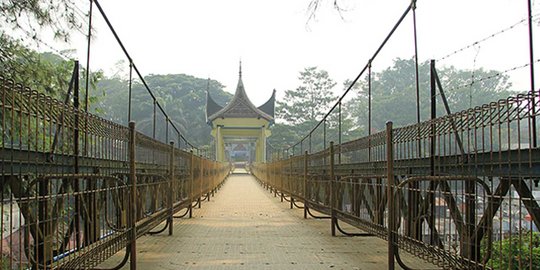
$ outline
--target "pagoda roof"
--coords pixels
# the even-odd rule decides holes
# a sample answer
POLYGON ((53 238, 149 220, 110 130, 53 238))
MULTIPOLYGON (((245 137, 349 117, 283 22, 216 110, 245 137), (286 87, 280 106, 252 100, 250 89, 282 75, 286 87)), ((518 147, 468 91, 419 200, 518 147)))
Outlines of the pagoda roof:
POLYGON ((218 118, 262 118, 270 122, 274 120, 275 100, 275 89, 269 100, 259 107, 256 107, 248 98, 243 84, 241 67, 240 65, 239 78, 235 94, 231 101, 225 106, 221 106, 214 101, 207 90, 207 97, 206 112, 207 122, 209 123, 218 118))

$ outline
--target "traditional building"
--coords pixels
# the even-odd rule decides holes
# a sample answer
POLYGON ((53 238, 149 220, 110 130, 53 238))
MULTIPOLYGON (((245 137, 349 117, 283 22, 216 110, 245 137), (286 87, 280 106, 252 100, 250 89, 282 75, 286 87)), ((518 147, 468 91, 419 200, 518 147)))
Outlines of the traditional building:
POLYGON ((275 89, 269 100, 259 107, 254 106, 247 96, 244 87, 242 80, 242 72, 240 63, 239 78, 235 94, 231 101, 225 107, 221 106, 214 101, 207 90, 206 114, 207 122, 212 128, 212 135, 215 139, 216 159, 219 161, 229 161, 231 157, 226 150, 226 144, 239 144, 251 146, 254 149, 248 149, 249 153, 254 153, 254 157, 249 154, 250 162, 262 162, 266 161, 266 140, 271 134, 269 127, 274 123, 275 97, 275 89))

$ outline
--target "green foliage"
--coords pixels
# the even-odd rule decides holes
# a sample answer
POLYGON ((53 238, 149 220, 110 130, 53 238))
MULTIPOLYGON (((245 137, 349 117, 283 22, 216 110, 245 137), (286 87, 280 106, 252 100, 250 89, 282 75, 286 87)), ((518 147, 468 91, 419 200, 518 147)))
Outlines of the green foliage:
MULTIPOLYGON (((51 0, 45 1, 27 0, 9 1, 0 1, 0 71, 3 76, 32 89, 45 93, 59 99, 64 99, 73 68, 73 62, 61 58, 58 54, 63 54, 67 51, 52 53, 40 53, 28 47, 28 41, 33 41, 37 44, 42 42, 42 36, 52 32, 53 37, 67 43, 73 31, 83 31, 84 26, 87 16, 80 8, 84 2, 79 0, 51 0), (12 37, 17 35, 17 39, 12 37)), ((93 74, 90 82, 95 83, 102 74, 98 72, 93 74)), ((84 82, 84 78, 81 78, 80 82, 84 82)))
MULTIPOLYGON (((214 80, 210 81, 183 74, 170 74, 168 75, 146 75, 145 80, 172 121, 179 129, 182 134, 192 143, 198 146, 203 146, 210 143, 212 139, 210 134, 211 128, 206 122, 205 116, 207 83, 209 83, 209 91, 215 101, 222 105, 227 103, 233 95, 223 91, 223 85, 214 80)), ((108 119, 121 124, 127 124, 128 110, 128 81, 117 78, 108 78, 99 82, 98 87, 106 92, 106 98, 94 105, 93 109, 102 108, 101 115, 108 119)), ((132 88, 132 121, 137 122, 137 129, 149 136, 153 136, 154 124, 154 107, 152 98, 140 82, 134 81, 132 88)), ((156 119, 156 139, 165 140, 166 130, 164 117, 157 108, 156 119)), ((177 134, 169 126, 169 141, 177 134)))
POLYGON ((300 72, 299 79, 301 83, 295 90, 286 90, 284 100, 277 102, 276 112, 278 120, 272 130, 273 134, 269 139, 270 144, 276 148, 282 148, 298 141, 322 119, 332 105, 336 98, 331 89, 336 85, 335 81, 331 79, 327 71, 318 69, 317 67, 308 67, 300 72))
POLYGON ((74 64, 70 61, 65 61, 57 55, 50 53, 39 53, 24 46, 19 42, 12 39, 8 36, 4 34, 0 34, 0 44, 2 44, 0 52, 0 72, 7 78, 13 79, 14 81, 32 89, 60 98, 61 92, 65 93, 70 79, 74 64))
MULTIPOLYGON (((74 62, 69 60, 65 60, 61 57, 52 53, 39 53, 26 47, 19 42, 12 39, 8 35, 0 34, 0 73, 5 78, 13 80, 16 83, 52 97, 63 102, 65 102, 74 66, 74 62)), ((4 136, 0 137, 0 142, 9 142, 15 145, 24 144, 36 151, 51 151, 52 135, 47 133, 44 129, 35 127, 43 124, 36 121, 30 121, 25 117, 36 117, 32 114, 13 118, 8 112, 5 116, 7 130, 3 131, 4 136)), ((83 69, 80 70, 80 88, 81 106, 84 106, 84 89, 85 73, 83 69)), ((100 78, 102 74, 99 70, 98 72, 93 72, 90 81, 92 88, 100 78)), ((90 102, 96 102, 99 97, 95 91, 91 91, 90 102)), ((70 148, 71 145, 64 144, 56 148, 57 152, 62 147, 70 148)), ((68 101, 71 106, 73 103, 73 91, 68 101)), ((24 111, 25 106, 18 104, 24 111)))
POLYGON ((8 257, 7 256, 2 254, 0 258, 0 269, 9 269, 10 267, 10 261, 8 257))
POLYGON ((82 29, 85 16, 77 6, 76 1, 70 0, 50 0, 46 1, 30 0, 10 0, 6 1, 0 1, 0 29, 5 30, 10 27, 14 29, 23 30, 30 38, 37 39, 43 27, 52 30, 54 37, 68 42, 71 31, 82 29))
POLYGON ((328 72, 323 70, 318 70, 317 67, 309 67, 301 71, 299 78, 301 85, 294 90, 286 90, 284 100, 277 102, 277 113, 279 118, 284 120, 288 124, 295 125, 307 122, 313 120, 321 120, 337 97, 332 93, 332 89, 336 84, 329 76, 328 72))
MULTIPOLYGON (((278 120, 269 141, 276 148, 287 147, 297 142, 310 131, 327 112, 337 99, 328 90, 335 85, 333 81, 325 71, 319 71, 315 68, 306 68, 301 74, 300 79, 302 83, 297 89, 286 91, 284 101, 278 102, 277 111, 278 120)), ((416 123, 416 107, 415 64, 413 59, 398 59, 394 60, 393 65, 384 70, 372 73, 372 133, 383 130, 386 122, 392 120, 397 127, 416 123)), ((442 83, 452 112, 456 112, 511 96, 511 84, 507 75, 500 75, 499 71, 479 69, 472 71, 459 69, 452 66, 438 68, 438 74, 442 83), (479 81, 478 78, 492 77, 493 78, 479 81), (472 75, 478 80, 471 84, 472 75)), ((368 134, 368 99, 367 78, 357 82, 341 108, 341 141, 345 142, 368 134)), ((420 63, 419 70, 420 94, 420 107, 421 121, 429 120, 430 114, 430 81, 429 62, 420 63)), ((337 107, 329 116, 326 123, 326 132, 327 144, 331 141, 338 142, 339 137, 339 111, 337 107)), ((442 116, 446 114, 441 98, 437 92, 437 115, 442 116)), ((312 139, 317 138, 315 144, 321 144, 323 131, 321 127, 314 132, 312 139)), ((346 81, 343 86, 347 89, 351 82, 346 81)))
POLYGON ((524 231, 519 235, 515 235, 503 240, 491 243, 483 243, 482 248, 483 255, 487 252, 487 244, 492 244, 492 251, 491 258, 486 265, 494 269, 536 269, 540 264, 540 233, 536 232, 524 231))
MULTIPOLYGON (((72 75, 74 62, 69 60, 64 60, 61 56, 48 52, 44 53, 40 53, 29 48, 17 41, 4 34, 0 33, 0 72, 3 76, 32 89, 64 101, 67 92, 70 80, 72 75)), ((90 86, 94 88, 98 80, 102 79, 102 71, 97 71, 91 73, 90 86)), ((82 68, 80 71, 80 95, 83 96, 84 91, 85 72, 82 68)), ((93 102, 104 93, 96 93, 91 89, 92 94, 90 98, 93 102)))
POLYGON ((307 131, 311 130, 317 123, 317 121, 308 121, 295 125, 291 125, 284 123, 276 123, 271 127, 272 135, 268 139, 269 142, 276 151, 287 147, 301 140, 307 133, 307 131))
MULTIPOLYGON (((398 127, 416 123, 416 95, 414 63, 413 59, 394 59, 394 65, 380 72, 372 73, 372 132, 383 130, 386 122, 391 120, 398 127)), ((456 112, 511 96, 511 83, 508 83, 508 75, 494 76, 500 72, 493 70, 487 70, 479 69, 474 71, 475 78, 494 77, 490 80, 478 81, 471 85, 472 70, 461 70, 452 66, 439 68, 437 70, 452 112, 456 112)), ((368 110, 367 79, 359 83, 359 89, 355 91, 356 95, 347 105, 347 109, 354 117, 355 125, 367 130, 368 110)), ((420 107, 421 121, 429 120, 430 114, 430 81, 429 62, 420 63, 419 70, 420 94, 420 107)), ((442 100, 437 91, 437 116, 442 116, 446 114, 442 100)))

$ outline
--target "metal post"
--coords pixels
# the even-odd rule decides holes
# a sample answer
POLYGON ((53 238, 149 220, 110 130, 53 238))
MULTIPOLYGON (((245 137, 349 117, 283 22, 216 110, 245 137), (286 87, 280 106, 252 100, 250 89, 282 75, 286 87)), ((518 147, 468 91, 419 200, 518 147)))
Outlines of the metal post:
MULTIPOLYGON (((283 194, 284 188, 284 177, 280 177, 279 190, 280 188, 280 201, 283 202, 284 200, 284 192, 283 194)), ((290 181, 292 165, 292 158, 294 155, 294 149, 293 151, 293 155, 290 155, 288 160, 286 162, 291 166, 287 166, 289 167, 289 171, 287 175, 288 182, 289 181, 290 181)), ((277 188, 276 191, 277 193, 277 188)))
POLYGON ((387 154, 387 196, 388 218, 387 238, 388 240, 388 269, 391 270, 395 269, 394 258, 395 257, 394 250, 394 215, 395 217, 394 210, 395 212, 394 203, 394 189, 393 191, 394 183, 393 160, 393 137, 392 122, 388 121, 386 125, 386 148, 387 154))
MULTIPOLYGON (((89 86, 90 66, 90 62, 91 42, 92 22, 93 4, 93 0, 90 0, 88 28, 87 45, 87 59, 85 75, 86 76, 85 81, 85 112, 88 112, 89 102, 89 86)), ((83 152, 85 156, 87 155, 87 151, 88 137, 86 132, 88 123, 86 116, 85 118, 85 126, 84 143, 84 147, 83 152)))
POLYGON ((165 137, 165 141, 168 141, 169 139, 168 140, 169 136, 169 121, 170 121, 168 116, 166 116, 166 119, 165 123, 166 125, 165 134, 166 132, 165 137))
MULTIPOLYGON (((208 169, 207 170, 209 171, 208 176, 209 181, 207 181, 207 201, 210 201, 210 195, 213 189, 214 185, 214 168, 213 163, 210 163, 205 157, 205 162, 210 165, 208 169)), ((203 151, 206 152, 206 150, 203 151)))
POLYGON ((173 210, 174 194, 175 190, 174 189, 174 181, 175 177, 174 170, 174 165, 175 159, 174 161, 175 153, 174 143, 172 140, 170 143, 170 159, 169 168, 170 172, 169 193, 169 216, 168 220, 169 224, 169 235, 173 235, 173 210))
POLYGON ((129 76, 128 95, 128 123, 131 122, 132 103, 132 82, 133 78, 132 77, 133 64, 130 60, 129 69, 129 76))
MULTIPOLYGON (((436 119, 436 77, 436 73, 435 60, 431 60, 430 65, 430 79, 431 113, 430 117, 432 121, 430 129, 431 134, 430 139, 430 176, 435 176, 435 162, 436 140, 436 126, 433 120, 436 119)), ((430 201, 431 205, 435 206, 435 200, 434 191, 436 187, 434 183, 430 183, 430 191, 433 190, 433 192, 425 199, 430 201)), ((430 212, 428 216, 430 224, 435 224, 435 213, 434 207, 431 207, 430 212)), ((421 239, 421 223, 416 226, 417 239, 421 239)), ((430 235, 430 243, 433 244, 435 243, 435 236, 432 232, 430 235)), ((420 197, 419 193, 417 196, 420 197)), ((416 213, 415 217, 418 215, 416 213)), ((418 187, 418 184, 415 186, 418 187)))
POLYGON ((189 218, 192 218, 193 206, 192 208, 193 198, 193 194, 194 176, 194 157, 193 150, 190 150, 190 190, 189 214, 189 218))
POLYGON ((156 139, 156 99, 153 99, 153 133, 152 138, 155 139, 156 139))
POLYGON ((332 140, 330 143, 330 190, 331 222, 331 235, 334 236, 336 235, 336 223, 337 221, 335 208, 336 208, 335 180, 334 167, 334 143, 332 140))
POLYGON ((312 136, 310 132, 309 137, 309 152, 311 155, 312 151, 312 136))
POLYGON ((372 120, 371 95, 372 86, 371 82, 372 70, 372 60, 370 59, 368 63, 368 162, 372 161, 371 160, 371 134, 372 126, 371 128, 372 120))
MULTIPOLYGON (((413 15, 414 41, 414 47, 415 69, 415 77, 416 99, 416 109, 417 123, 420 123, 420 92, 419 88, 418 53, 417 33, 416 14, 416 0, 412 0, 411 5, 413 15)), ((422 157, 422 153, 420 137, 420 127, 418 127, 418 139, 417 143, 418 151, 418 158, 422 157)))
POLYGON ((137 204, 136 206, 137 194, 136 178, 135 147, 136 143, 135 141, 136 137, 135 132, 135 122, 129 122, 129 142, 130 180, 130 206, 130 246, 130 270, 136 270, 136 246, 137 230, 136 226, 137 212, 137 204))
POLYGON ((304 191, 304 195, 303 193, 304 199, 304 219, 308 218, 307 217, 308 205, 308 197, 309 199, 308 190, 307 180, 308 176, 308 151, 305 151, 304 156, 304 169, 303 173, 304 177, 303 181, 304 191))
POLYGON ((93 1, 92 0, 90 1, 89 14, 88 28, 87 45, 87 59, 85 75, 86 76, 85 80, 85 112, 88 112, 89 94, 89 86, 90 64, 90 58, 91 44, 92 22, 93 1))
MULTIPOLYGON (((436 118, 436 82, 435 75, 433 71, 435 70, 435 60, 431 60, 430 65, 430 80, 431 112, 430 118, 433 120, 436 118)), ((431 130, 430 154, 430 175, 433 176, 434 174, 434 166, 435 146, 436 146, 435 141, 435 125, 436 124, 432 123, 431 130)))
MULTIPOLYGON (((411 193, 409 197, 408 203, 409 207, 409 219, 407 222, 407 231, 408 235, 419 239, 421 235, 421 222, 418 222, 416 218, 419 214, 419 203, 420 195, 418 191, 419 189, 419 182, 413 182, 409 184, 409 189, 411 193)), ((419 78, 418 55, 417 29, 416 16, 416 0, 412 0, 411 4, 412 8, 413 18, 414 53, 415 65, 415 78, 416 100, 416 112, 417 124, 419 124, 421 120, 420 115, 420 91, 419 78)), ((424 155, 422 155, 421 132, 420 125, 418 125, 417 130, 417 157, 420 158, 424 155)), ((432 102, 432 107, 434 104, 432 102)))
POLYGON ((201 198, 203 191, 204 172, 204 159, 199 155, 200 164, 199 181, 199 193, 197 197, 198 197, 198 208, 201 208, 202 201, 201 198))
POLYGON ((341 164, 341 153, 342 135, 342 105, 341 100, 338 105, 338 143, 339 147, 338 164, 341 164))
POLYGON ((534 55, 533 38, 532 5, 532 1, 528 0, 528 26, 529 40, 530 74, 531 92, 532 104, 532 133, 532 138, 533 148, 537 148, 537 143, 536 116, 535 87, 534 63, 534 55))
MULTIPOLYGON (((73 73, 74 77, 74 98, 73 102, 76 109, 75 120, 75 127, 79 127, 80 115, 81 111, 79 110, 80 104, 80 97, 79 74, 79 62, 75 60, 75 65, 73 73)), ((75 200, 75 225, 77 236, 75 240, 77 248, 81 248, 81 240, 78 234, 81 233, 80 223, 81 217, 80 212, 81 214, 81 198, 79 194, 79 183, 74 181, 74 192, 77 194, 75 200)), ((80 142, 80 137, 79 128, 74 128, 74 166, 75 174, 79 174, 79 170, 80 142)))
POLYGON ((326 117, 323 121, 323 150, 327 149, 326 148, 326 117))

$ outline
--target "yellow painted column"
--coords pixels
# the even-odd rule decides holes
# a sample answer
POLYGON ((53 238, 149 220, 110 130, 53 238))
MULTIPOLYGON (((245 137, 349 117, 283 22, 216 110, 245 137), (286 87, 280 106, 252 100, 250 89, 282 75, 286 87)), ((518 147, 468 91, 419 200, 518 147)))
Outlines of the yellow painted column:
POLYGON ((217 160, 223 162, 224 160, 224 155, 223 140, 221 132, 221 126, 218 125, 217 127, 216 138, 216 150, 217 160))
POLYGON ((258 137, 256 151, 256 161, 258 162, 262 162, 263 160, 263 139, 264 141, 263 133, 261 132, 258 137))
POLYGON ((262 162, 266 162, 266 136, 265 127, 262 127, 261 129, 261 133, 262 151, 261 160, 262 162))

